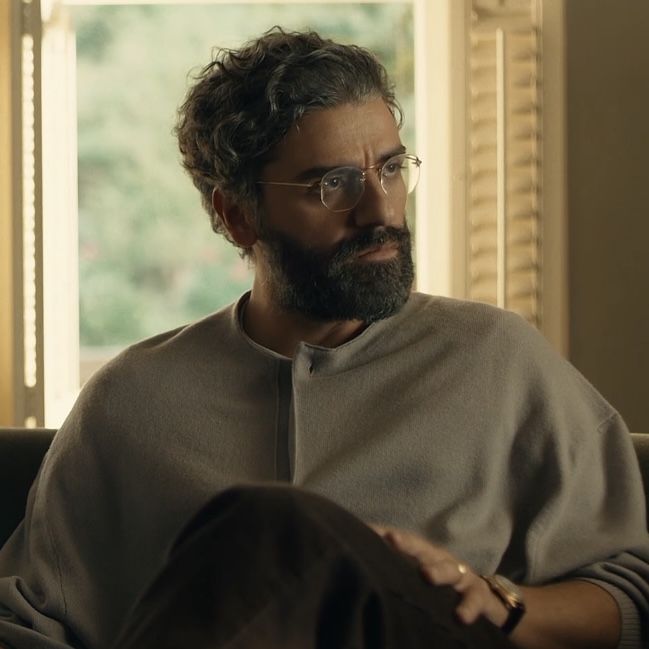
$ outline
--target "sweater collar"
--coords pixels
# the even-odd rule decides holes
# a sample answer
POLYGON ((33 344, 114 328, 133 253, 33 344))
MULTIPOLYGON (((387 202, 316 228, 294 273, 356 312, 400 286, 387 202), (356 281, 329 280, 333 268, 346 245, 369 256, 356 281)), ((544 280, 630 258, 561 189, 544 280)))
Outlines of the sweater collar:
POLYGON ((361 333, 342 344, 333 348, 302 342, 297 346, 295 358, 291 359, 261 345, 250 338, 243 327, 243 315, 245 307, 250 297, 250 291, 246 291, 232 307, 232 323, 236 330, 238 336, 249 346, 265 357, 293 364, 305 364, 319 373, 337 373, 368 361, 368 357, 374 357, 378 345, 384 346, 390 338, 390 332, 394 327, 398 327, 406 320, 413 309, 417 294, 412 292, 407 302, 397 313, 390 317, 370 324, 361 333))

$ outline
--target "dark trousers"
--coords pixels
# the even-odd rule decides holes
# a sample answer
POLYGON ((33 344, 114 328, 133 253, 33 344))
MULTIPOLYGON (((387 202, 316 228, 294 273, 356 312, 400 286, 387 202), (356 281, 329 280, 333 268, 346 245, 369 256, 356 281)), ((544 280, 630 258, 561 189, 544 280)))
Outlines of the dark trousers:
POLYGON ((231 488, 218 496, 196 515, 180 536, 165 568, 136 605, 114 649, 431 649, 511 647, 501 632, 483 619, 468 627, 457 621, 454 612, 460 597, 449 587, 434 587, 424 581, 415 564, 391 549, 362 522, 327 499, 290 487, 261 485, 231 488))

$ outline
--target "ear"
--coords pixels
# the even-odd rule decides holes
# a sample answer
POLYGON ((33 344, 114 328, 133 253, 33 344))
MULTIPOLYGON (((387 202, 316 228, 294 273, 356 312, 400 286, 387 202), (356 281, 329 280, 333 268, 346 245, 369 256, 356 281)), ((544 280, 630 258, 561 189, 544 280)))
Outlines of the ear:
POLYGON ((232 240, 239 246, 245 248, 251 248, 258 239, 253 217, 248 211, 243 209, 236 203, 232 201, 215 187, 212 193, 212 206, 215 211, 220 217, 232 240))

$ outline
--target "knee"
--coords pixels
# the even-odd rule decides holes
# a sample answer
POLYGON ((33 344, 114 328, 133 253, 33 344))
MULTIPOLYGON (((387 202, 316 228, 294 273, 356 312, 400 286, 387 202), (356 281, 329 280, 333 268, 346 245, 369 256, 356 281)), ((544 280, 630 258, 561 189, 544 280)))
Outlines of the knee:
POLYGON ((289 485, 264 483, 238 485, 228 488, 211 499, 193 516, 175 540, 174 551, 188 540, 207 528, 226 528, 231 534, 238 530, 247 530, 252 534, 256 532, 267 535, 274 530, 278 532, 285 525, 304 527, 305 523, 319 520, 325 511, 330 515, 340 508, 324 498, 289 485))

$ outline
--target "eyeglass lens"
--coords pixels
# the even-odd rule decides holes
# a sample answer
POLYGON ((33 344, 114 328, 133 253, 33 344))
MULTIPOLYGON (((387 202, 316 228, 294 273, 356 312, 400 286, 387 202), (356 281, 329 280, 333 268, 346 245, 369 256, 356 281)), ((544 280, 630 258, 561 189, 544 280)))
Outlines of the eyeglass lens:
MULTIPOLYGON (((341 211, 352 209, 359 201, 365 189, 365 171, 355 167, 340 167, 330 171, 321 178, 321 199, 323 204, 332 211, 341 211)), ((413 191, 418 182, 420 161, 414 156, 407 154, 400 154, 387 160, 380 168, 380 183, 386 194, 394 201, 405 200, 407 195, 413 191)))

